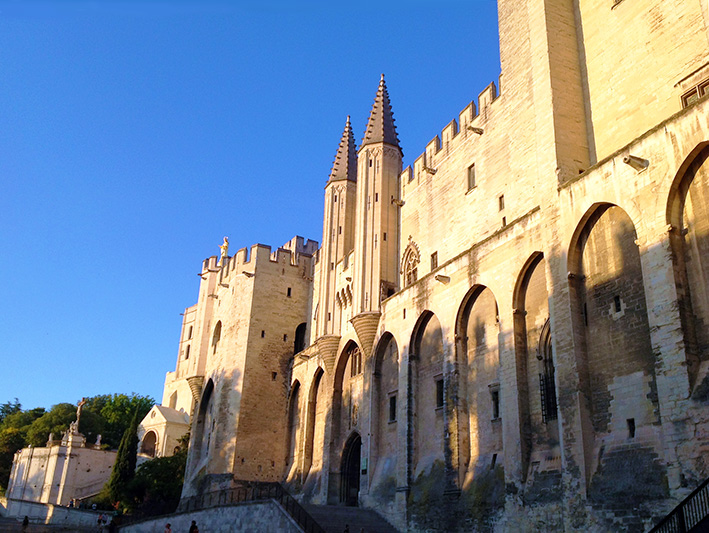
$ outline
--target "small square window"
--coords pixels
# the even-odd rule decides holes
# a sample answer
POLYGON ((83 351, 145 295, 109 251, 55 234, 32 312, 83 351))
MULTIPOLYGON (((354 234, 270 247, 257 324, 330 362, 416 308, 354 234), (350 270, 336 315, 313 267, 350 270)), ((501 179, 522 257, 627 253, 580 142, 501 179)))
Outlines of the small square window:
POLYGON ((467 180, 468 190, 470 190, 476 187, 476 181, 475 164, 473 164, 468 167, 467 172, 467 180))
POLYGON ((681 96, 682 107, 684 108, 689 106, 693 104, 701 99, 709 93, 709 80, 705 80, 699 84, 688 91, 681 96))
POLYGON ((388 421, 391 422, 397 421, 396 420, 397 398, 396 394, 392 394, 389 398, 389 414, 388 421))
POLYGON ((444 382, 442 377, 436 378, 436 409, 444 407, 444 382))

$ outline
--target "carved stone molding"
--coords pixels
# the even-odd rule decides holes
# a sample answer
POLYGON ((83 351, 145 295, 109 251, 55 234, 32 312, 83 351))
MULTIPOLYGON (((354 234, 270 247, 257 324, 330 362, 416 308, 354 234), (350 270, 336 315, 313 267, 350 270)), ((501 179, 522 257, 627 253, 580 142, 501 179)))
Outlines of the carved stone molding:
POLYGON ((377 331, 381 314, 380 312, 365 312, 357 315, 350 320, 354 328, 358 338, 360 347, 366 358, 367 358, 372 354, 374 340, 376 336, 377 331))
POLYGON ((332 375, 337 354, 339 343, 341 337, 334 335, 328 335, 318 338, 315 342, 316 348, 322 359, 327 372, 332 375))
POLYGON ((192 376, 186 379, 189 386, 194 400, 197 402, 201 401, 201 397, 204 380, 204 376, 192 376))

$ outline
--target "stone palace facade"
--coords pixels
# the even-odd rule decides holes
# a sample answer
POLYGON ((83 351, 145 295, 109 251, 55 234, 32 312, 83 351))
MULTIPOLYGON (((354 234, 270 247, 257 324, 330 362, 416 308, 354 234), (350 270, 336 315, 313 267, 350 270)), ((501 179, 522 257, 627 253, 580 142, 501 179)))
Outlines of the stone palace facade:
POLYGON ((404 168, 385 79, 379 83, 364 137, 357 144, 348 118, 325 190, 322 244, 297 237, 274 252, 263 244, 203 261, 197 303, 185 310, 176 370, 167 374, 163 405, 192 414, 190 451, 183 497, 232 486, 235 480, 281 481, 300 501, 373 508, 401 530, 609 531, 640 530, 653 524, 709 476, 709 101, 709 5, 701 0, 498 0, 501 68, 499 87, 491 83, 432 139, 410 168, 404 168))

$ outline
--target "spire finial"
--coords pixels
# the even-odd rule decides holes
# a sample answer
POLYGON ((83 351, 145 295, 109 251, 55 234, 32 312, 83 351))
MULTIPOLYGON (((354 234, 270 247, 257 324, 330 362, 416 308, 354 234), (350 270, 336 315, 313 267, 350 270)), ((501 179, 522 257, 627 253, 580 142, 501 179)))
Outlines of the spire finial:
POLYGON ((382 73, 372 109, 370 115, 366 130, 360 148, 367 144, 382 142, 400 148, 392 111, 390 103, 387 88, 384 79, 384 74, 382 73))
POLYGON ((350 115, 348 115, 345 126, 333 165, 328 182, 344 180, 356 181, 356 175, 357 157, 355 143, 350 121, 350 115))

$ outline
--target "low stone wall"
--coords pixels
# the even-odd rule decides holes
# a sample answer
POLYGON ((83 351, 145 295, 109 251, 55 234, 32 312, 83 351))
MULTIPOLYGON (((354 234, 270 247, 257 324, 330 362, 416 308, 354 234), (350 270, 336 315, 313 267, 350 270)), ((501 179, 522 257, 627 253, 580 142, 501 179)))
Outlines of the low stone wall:
POLYGON ((201 532, 218 533, 257 532, 302 533, 302 530, 281 506, 276 502, 272 500, 264 502, 248 502, 231 506, 217 507, 194 512, 177 513, 124 526, 118 530, 122 533, 163 533, 166 522, 170 524, 174 532, 188 531, 190 523, 195 520, 201 532))
POLYGON ((105 512, 87 510, 83 510, 23 500, 7 499, 3 512, 3 516, 21 519, 25 516, 29 517, 31 523, 49 524, 59 526, 83 528, 96 527, 99 516, 103 514, 110 520, 105 512))

